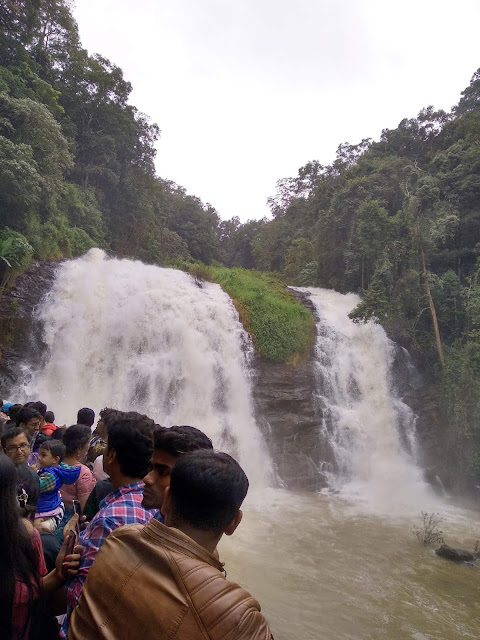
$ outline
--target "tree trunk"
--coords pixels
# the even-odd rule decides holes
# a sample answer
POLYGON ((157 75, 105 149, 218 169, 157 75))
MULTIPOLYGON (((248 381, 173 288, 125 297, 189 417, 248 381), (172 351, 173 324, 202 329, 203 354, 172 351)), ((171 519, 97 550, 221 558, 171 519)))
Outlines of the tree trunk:
POLYGON ((419 243, 419 247, 421 256, 423 275, 424 279, 425 287, 429 304, 433 324, 436 343, 439 358, 442 368, 444 365, 444 357, 442 344, 440 336, 437 317, 433 299, 432 297, 428 279, 423 248, 421 243, 419 243))

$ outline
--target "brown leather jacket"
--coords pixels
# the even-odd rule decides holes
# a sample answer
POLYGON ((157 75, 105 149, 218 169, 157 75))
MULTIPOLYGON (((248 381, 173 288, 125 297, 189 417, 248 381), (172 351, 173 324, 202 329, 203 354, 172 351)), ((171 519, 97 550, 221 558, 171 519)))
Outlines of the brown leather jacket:
POLYGON ((179 530, 167 527, 154 519, 146 525, 130 525, 122 527, 110 534, 101 549, 90 571, 77 607, 72 614, 68 636, 69 640, 221 640, 274 640, 260 609, 260 605, 247 591, 224 577, 222 564, 212 555, 179 530))

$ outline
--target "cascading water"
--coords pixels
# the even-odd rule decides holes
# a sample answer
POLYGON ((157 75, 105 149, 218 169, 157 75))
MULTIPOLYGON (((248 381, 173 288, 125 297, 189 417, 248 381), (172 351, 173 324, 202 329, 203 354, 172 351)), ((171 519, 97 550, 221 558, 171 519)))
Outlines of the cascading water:
POLYGON ((39 368, 25 367, 24 398, 42 398, 56 413, 58 422, 73 423, 79 407, 90 406, 97 411, 105 406, 145 413, 163 425, 190 424, 204 430, 211 438, 216 448, 230 452, 238 458, 253 484, 261 485, 269 479, 271 466, 254 419, 247 362, 252 350, 250 339, 243 329, 231 300, 217 284, 205 283, 200 287, 185 273, 126 260, 110 259, 101 250, 92 249, 82 258, 64 263, 59 267, 53 287, 44 300, 38 313, 44 327, 43 338, 47 347, 45 364, 39 368))
MULTIPOLYGON (((441 526, 448 544, 472 549, 480 531, 479 515, 432 497, 415 462, 414 416, 393 391, 390 367, 394 349, 379 325, 354 325, 347 316, 359 298, 311 288, 310 293, 319 317, 317 351, 318 397, 324 418, 318 438, 328 439, 336 464, 328 473, 329 483, 338 493, 293 492, 269 487, 251 493, 241 525, 232 537, 223 537, 219 551, 230 578, 241 583, 257 598, 277 640, 300 638, 304 640, 434 640, 477 639, 480 635, 478 571, 437 558, 411 535, 421 511, 438 511, 445 519, 441 526)), ((57 415, 57 423, 74 421, 78 407, 88 405, 97 410, 107 405, 143 411, 165 425, 188 423, 200 427, 212 437, 215 446, 237 455, 254 485, 261 485, 270 474, 270 464, 254 421, 247 364, 251 346, 228 296, 218 286, 207 283, 200 289, 187 274, 124 260, 110 260, 99 250, 91 250, 85 257, 60 265, 53 288, 39 308, 47 348, 44 360, 24 369, 24 399, 44 398, 57 415)), ((17 385, 9 397, 19 401, 17 385)))
POLYGON ((355 294, 343 295, 331 290, 313 289, 300 289, 310 293, 318 315, 316 351, 317 389, 323 416, 321 435, 327 442, 335 461, 333 467, 324 469, 330 488, 366 501, 376 508, 415 508, 419 501, 433 498, 415 461, 415 415, 395 394, 391 377, 391 368, 395 347, 379 324, 372 323, 355 323, 347 316, 361 299, 355 294))

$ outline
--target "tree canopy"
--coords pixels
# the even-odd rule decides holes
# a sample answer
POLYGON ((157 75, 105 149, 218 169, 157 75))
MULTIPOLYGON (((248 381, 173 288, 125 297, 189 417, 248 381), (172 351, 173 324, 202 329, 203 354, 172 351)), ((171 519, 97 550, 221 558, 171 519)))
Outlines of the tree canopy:
POLYGON ((73 256, 91 246, 101 246, 123 255, 163 264, 173 259, 191 259, 209 262, 222 257, 218 215, 213 207, 186 193, 185 189, 163 180, 155 174, 154 164, 159 128, 129 102, 132 87, 118 66, 100 55, 91 55, 82 47, 70 0, 7 0, 0 13, 0 212, 0 227, 7 226, 25 236, 32 245, 37 257, 48 259, 73 256))
MULTIPOLYGON (((0 14, 0 232, 4 254, 1 265, 12 264, 15 246, 19 250, 18 264, 24 264, 32 254, 41 260, 75 256, 94 246, 161 265, 198 261, 278 273, 287 284, 321 286, 362 293, 362 301, 351 315, 357 321, 372 319, 381 322, 395 339, 418 352, 446 386, 444 396, 452 427, 452 448, 468 443, 472 452, 480 450, 480 207, 480 68, 450 113, 427 106, 414 118, 404 118, 395 129, 383 129, 380 139, 340 144, 334 161, 329 166, 312 159, 299 169, 297 176, 278 180, 276 194, 269 199, 271 218, 240 223, 240 219, 222 220, 214 207, 154 173, 155 145, 160 135, 159 127, 129 102, 132 88, 119 67, 99 54, 90 55, 82 46, 70 0, 4 0, 0 14)), ((480 455, 471 453, 463 462, 480 483, 480 455)))

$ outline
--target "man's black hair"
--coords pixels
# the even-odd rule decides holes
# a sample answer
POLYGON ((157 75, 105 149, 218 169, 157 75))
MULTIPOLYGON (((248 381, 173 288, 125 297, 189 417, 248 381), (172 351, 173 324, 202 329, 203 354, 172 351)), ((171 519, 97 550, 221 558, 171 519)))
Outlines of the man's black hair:
POLYGON ((107 425, 112 422, 116 420, 120 416, 125 415, 126 412, 114 408, 106 407, 99 412, 99 416, 102 422, 103 422, 107 425))
POLYGON ((95 413, 92 409, 88 408, 81 408, 77 414, 77 425, 85 425, 90 427, 94 424, 95 418, 95 413))
POLYGON ((65 435, 67 429, 64 427, 57 427, 57 429, 51 434, 50 439, 62 441, 63 443, 64 433, 65 435))
POLYGON ((22 423, 26 424, 33 418, 42 418, 42 416, 38 410, 34 408, 24 406, 18 413, 16 419, 17 427, 22 423))
POLYGON ((60 440, 49 439, 40 444, 39 449, 45 449, 49 451, 55 457, 59 457, 61 463, 65 455, 66 449, 64 444, 60 440))
POLYGON ((69 456, 73 454, 88 443, 92 439, 90 427, 84 424, 77 424, 69 427, 64 432, 62 441, 65 446, 67 455, 69 456))
POLYGON ((108 450, 115 450, 120 469, 124 475, 141 479, 148 473, 150 460, 153 452, 153 433, 155 424, 153 420, 144 415, 134 412, 125 412, 117 411, 114 420, 107 425, 108 441, 108 450))
POLYGON ((162 450, 173 456, 177 457, 185 453, 199 449, 213 449, 213 445, 210 439, 200 430, 194 427, 185 425, 179 426, 175 425, 167 428, 157 426, 154 433, 154 450, 162 450))
POLYGON ((14 404, 8 409, 8 413, 10 420, 15 421, 15 423, 19 412, 23 407, 23 405, 21 404, 14 404))
POLYGON ((27 440, 31 441, 30 440, 29 434, 22 428, 15 426, 8 428, 2 435, 1 438, 1 445, 4 450, 7 445, 7 441, 17 437, 22 434, 27 435, 27 440))
POLYGON ((179 457, 172 469, 170 481, 170 490, 174 515, 195 528, 205 530, 223 531, 234 519, 248 491, 249 482, 242 468, 230 455, 212 450, 196 450, 179 457))
POLYGON ((40 401, 36 401, 34 402, 29 402, 25 404, 25 407, 29 407, 30 408, 35 409, 39 412, 43 419, 45 419, 45 415, 47 411, 47 405, 43 403, 40 401))
POLYGON ((54 423, 55 419, 55 416, 53 411, 46 411, 44 418, 47 423, 54 423))

